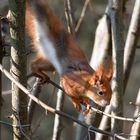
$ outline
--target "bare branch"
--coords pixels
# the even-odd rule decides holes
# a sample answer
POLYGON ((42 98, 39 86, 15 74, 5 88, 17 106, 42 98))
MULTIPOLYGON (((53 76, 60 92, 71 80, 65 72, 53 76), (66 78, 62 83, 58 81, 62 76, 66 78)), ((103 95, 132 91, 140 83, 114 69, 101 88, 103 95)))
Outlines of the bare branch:
POLYGON ((80 16, 75 28, 75 32, 79 32, 78 31, 80 27, 82 22, 85 15, 86 10, 88 5, 90 1, 91 0, 85 0, 85 2, 80 16))
MULTIPOLYGON (((32 92, 32 95, 38 98, 39 97, 39 93, 41 92, 42 85, 40 83, 40 79, 38 78, 36 78, 36 80, 33 86, 32 90, 31 94, 32 92)), ((28 112, 29 124, 31 124, 33 117, 34 112, 36 103, 30 98, 29 100, 28 107, 28 112)))
MULTIPOLYGON (((111 104, 112 106, 112 114, 116 115, 117 116, 122 116, 123 106, 122 102, 123 96, 123 58, 124 50, 123 45, 124 47, 123 36, 122 15, 123 0, 111 0, 112 6, 111 13, 110 11, 111 24, 112 36, 113 54, 113 72, 112 85, 113 95, 111 104)), ((115 120, 112 120, 112 131, 114 132, 118 132, 118 133, 122 131, 123 123, 119 121, 115 120)))
MULTIPOLYGON (((59 140, 60 138, 61 133, 62 129, 62 124, 61 117, 60 116, 56 114, 55 117, 54 124, 53 135, 52 140, 59 140)), ((62 90, 59 89, 57 94, 57 98, 56 109, 57 110, 61 111, 63 107, 64 103, 64 95, 62 91, 62 90)))
MULTIPOLYGON (((98 128, 102 130, 108 130, 106 129, 111 126, 109 124, 110 120, 110 117, 107 115, 111 113, 111 105, 109 106, 107 106, 104 111, 103 114, 105 115, 103 115, 98 128)), ((96 133, 96 140, 102 140, 103 139, 103 135, 98 133, 96 133)))
POLYGON ((95 112, 106 116, 111 118, 119 120, 124 121, 136 122, 140 123, 140 120, 138 120, 135 118, 119 117, 119 116, 112 115, 97 109, 92 107, 91 109, 95 111, 95 112))
MULTIPOLYGON (((2 64, 3 54, 3 47, 2 38, 1 25, 1 16, 0 18, 0 64, 2 64)), ((1 111, 2 105, 2 100, 3 102, 2 97, 2 72, 0 72, 0 118, 1 120, 1 115, 2 111, 1 113, 2 109, 1 111)), ((1 125, 0 127, 0 139, 1 137, 1 125)))
POLYGON ((131 70, 132 65, 134 60, 135 53, 138 41, 140 33, 140 0, 136 0, 132 16, 131 21, 129 28, 127 37, 125 45, 124 56, 124 91, 125 91, 129 77, 131 70))
MULTIPOLYGON (((138 137, 140 130, 140 124, 135 122, 133 125, 132 125, 130 134, 131 134, 130 140, 138 140, 139 138, 138 137), (132 136, 133 135, 135 136, 132 136)), ((137 117, 139 115, 140 109, 140 90, 139 88, 138 94, 136 99, 136 103, 135 104, 137 105, 134 113, 134 117, 137 117)), ((140 121, 140 118, 139 117, 136 119, 140 121)))
POLYGON ((0 120, 0 124, 6 125, 12 127, 20 127, 24 128, 25 127, 29 127, 30 125, 29 124, 23 125, 19 126, 21 125, 14 125, 8 122, 0 120))
POLYGON ((72 11, 71 7, 72 9, 71 4, 71 0, 65 0, 65 15, 68 27, 68 32, 74 36, 75 36, 75 29, 74 31, 75 26, 73 20, 73 16, 72 11))

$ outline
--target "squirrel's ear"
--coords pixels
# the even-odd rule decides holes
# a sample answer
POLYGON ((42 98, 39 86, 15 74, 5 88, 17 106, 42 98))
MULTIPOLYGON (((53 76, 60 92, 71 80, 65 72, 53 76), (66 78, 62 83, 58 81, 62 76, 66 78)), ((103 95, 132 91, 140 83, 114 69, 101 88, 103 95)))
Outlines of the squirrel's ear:
POLYGON ((105 73, 107 78, 108 78, 109 81, 112 79, 113 71, 112 65, 110 69, 107 69, 109 70, 105 72, 107 73, 105 73))
POLYGON ((98 77, 99 82, 100 81, 104 75, 104 70, 102 66, 100 66, 96 69, 96 73, 98 77))
POLYGON ((110 81, 112 77, 113 71, 113 66, 111 61, 109 65, 99 65, 97 69, 96 68, 96 72, 99 77, 99 79, 102 79, 103 75, 104 76, 110 81))

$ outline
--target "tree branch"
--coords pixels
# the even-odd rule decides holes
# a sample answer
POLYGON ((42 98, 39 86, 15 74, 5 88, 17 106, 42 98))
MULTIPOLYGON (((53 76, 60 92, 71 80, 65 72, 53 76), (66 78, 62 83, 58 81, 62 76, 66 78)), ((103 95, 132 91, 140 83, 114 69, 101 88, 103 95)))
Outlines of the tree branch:
MULTIPOLYGON (((110 14, 111 22, 112 37, 113 53, 113 72, 112 85, 113 95, 111 104, 112 106, 112 114, 118 116, 122 116, 123 106, 123 101, 122 103, 123 95, 123 60, 124 50, 123 45, 124 47, 123 36, 123 31, 122 18, 123 20, 122 14, 123 4, 123 0, 111 0, 112 5, 110 14)), ((118 132, 118 133, 122 131, 123 123, 119 121, 112 119, 112 131, 114 132, 118 132)))
MULTIPOLYGON (((61 117, 60 116, 56 114, 55 117, 54 124, 53 135, 52 140, 59 140, 60 138, 61 133, 62 129, 62 124, 61 117)), ((64 103, 64 95, 62 91, 62 90, 59 89, 57 93, 57 97, 56 110, 57 110, 61 111, 63 107, 64 103)))
MULTIPOLYGON (((138 140, 139 139, 140 125, 140 124, 136 122, 132 125, 130 133, 131 134, 130 139, 131 140, 138 140)), ((134 113, 134 117, 137 117, 139 115, 140 109, 140 89, 139 89, 135 104, 137 105, 134 113)), ((140 120, 139 116, 136 120, 140 121, 140 120)))
POLYGON ((136 0, 134 7, 130 24, 127 37, 125 45, 124 56, 124 93, 125 91, 129 77, 132 67, 132 66, 134 59, 136 49, 140 33, 140 0, 136 0))
MULTIPOLYGON (((32 122, 33 117, 36 103, 30 98, 28 104, 28 112, 29 124, 33 123, 32 122)), ((39 97, 39 93, 41 92, 42 85, 40 83, 40 79, 38 78, 36 78, 36 80, 34 84, 31 92, 33 96, 37 97, 38 98, 39 97)))
MULTIPOLYGON (((2 37, 2 33, 1 30, 2 32, 1 27, 1 16, 0 19, 0 64, 2 64, 3 54, 3 48, 2 37)), ((2 95, 2 72, 0 72, 0 120, 1 118, 2 109, 1 111, 2 108, 2 100, 3 102, 2 95)), ((1 125, 0 127, 0 140, 1 138, 1 125)))
POLYGON ((85 15, 86 10, 88 5, 90 1, 91 0, 85 0, 85 2, 80 16, 75 28, 75 32, 79 32, 78 31, 80 27, 82 22, 85 15))
POLYGON ((75 36, 75 29, 74 31, 75 26, 73 20, 73 16, 71 6, 71 0, 65 0, 65 15, 67 23, 68 31, 68 32, 74 36, 75 36))

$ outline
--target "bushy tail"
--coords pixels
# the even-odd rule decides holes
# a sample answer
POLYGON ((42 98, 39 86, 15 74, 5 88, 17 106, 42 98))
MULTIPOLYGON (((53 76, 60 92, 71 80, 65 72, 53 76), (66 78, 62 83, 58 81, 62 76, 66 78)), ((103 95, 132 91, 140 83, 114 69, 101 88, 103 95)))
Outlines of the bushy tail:
POLYGON ((64 30, 63 26, 60 21, 58 17, 57 16, 56 17, 54 13, 49 6, 47 0, 29 0, 29 3, 32 10, 34 14, 38 21, 42 23, 42 22, 44 23, 43 26, 47 26, 50 33, 52 37, 56 38, 57 34, 58 33, 62 30, 64 30))

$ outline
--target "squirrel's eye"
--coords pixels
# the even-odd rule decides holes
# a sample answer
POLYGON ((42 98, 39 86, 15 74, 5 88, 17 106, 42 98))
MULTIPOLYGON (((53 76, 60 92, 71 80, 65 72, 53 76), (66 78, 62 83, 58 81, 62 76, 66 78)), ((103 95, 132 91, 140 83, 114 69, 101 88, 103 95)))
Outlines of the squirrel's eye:
POLYGON ((96 93, 100 96, 104 96, 104 93, 101 91, 100 91, 96 93))

